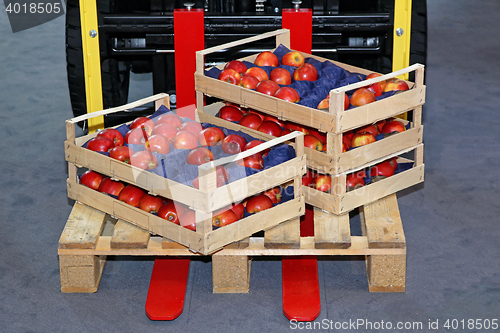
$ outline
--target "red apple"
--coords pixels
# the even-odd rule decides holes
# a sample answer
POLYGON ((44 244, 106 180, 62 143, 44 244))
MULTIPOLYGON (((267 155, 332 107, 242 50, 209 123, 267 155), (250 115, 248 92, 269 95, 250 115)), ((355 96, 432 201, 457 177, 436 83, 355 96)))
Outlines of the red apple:
POLYGON ((278 67, 279 65, 279 61, 276 55, 273 53, 269 51, 266 51, 259 53, 254 61, 254 64, 258 66, 269 66, 278 67))
POLYGON ((387 133, 398 132, 402 132, 406 130, 406 129, 403 123, 397 120, 392 120, 385 123, 382 128, 381 133, 387 133))
POLYGON ((182 124, 182 120, 180 117, 173 113, 169 113, 159 116, 156 120, 156 126, 165 123, 169 124, 175 128, 175 129, 179 129, 182 124))
MULTIPOLYGON (((376 73, 371 73, 366 76, 366 80, 372 79, 377 77, 382 76, 382 74, 376 73)), ((384 80, 379 82, 383 92, 383 90, 384 90, 386 82, 388 81, 384 80)))
POLYGON ((242 78, 238 84, 238 85, 248 89, 255 89, 256 85, 261 81, 258 78, 252 75, 248 74, 244 74, 243 73, 242 78))
POLYGON ((162 123, 156 125, 153 130, 152 135, 160 134, 166 137, 169 142, 173 142, 173 140, 178 131, 178 129, 172 125, 168 123, 162 123))
POLYGON ((255 88, 255 91, 271 96, 275 96, 274 95, 280 88, 280 86, 276 83, 270 80, 264 80, 259 82, 255 88))
POLYGON ((351 149, 351 140, 349 136, 344 134, 342 138, 343 140, 343 152, 347 151, 351 149))
POLYGON ((231 208, 231 210, 235 213, 239 220, 240 219, 244 217, 245 210, 245 206, 241 203, 237 203, 239 204, 233 204, 231 208))
POLYGON ((130 163, 131 165, 139 168, 144 170, 147 169, 153 169, 157 167, 158 163, 156 158, 151 152, 145 151, 139 151, 135 153, 130 157, 130 163))
POLYGON ((138 207, 141 199, 146 193, 144 190, 133 185, 129 184, 119 193, 118 200, 122 201, 126 203, 135 207, 138 207))
POLYGON ((238 122, 243 116, 244 115, 242 111, 237 108, 233 106, 226 105, 226 106, 221 107, 221 108, 218 113, 218 116, 222 119, 233 122, 238 122))
POLYGON ((409 87, 406 81, 400 79, 394 78, 390 78, 392 79, 387 80, 386 84, 384 88, 384 92, 392 91, 395 90, 399 90, 404 91, 409 89, 409 87))
POLYGON ((284 65, 298 67, 302 66, 304 64, 305 60, 304 56, 299 52, 297 51, 290 51, 283 56, 281 60, 281 64, 284 65))
POLYGON ((149 136, 146 131, 141 128, 134 128, 127 132, 127 134, 125 137, 125 142, 128 144, 141 144, 141 145, 145 144, 146 140, 149 136))
POLYGON ((376 97, 381 96, 383 93, 384 92, 382 86, 380 82, 378 82, 373 84, 372 84, 367 87, 369 90, 373 92, 376 97))
POLYGON ((229 208, 225 208, 225 210, 218 210, 220 211, 214 213, 212 219, 212 225, 216 227, 222 227, 238 221, 238 218, 236 214, 229 208))
POLYGON ((323 151, 323 145, 319 139, 315 136, 310 134, 308 134, 304 136, 304 146, 319 151, 323 151))
POLYGON ((122 134, 117 130, 112 128, 108 128, 101 131, 96 135, 99 137, 105 137, 113 141, 114 146, 122 146, 124 143, 124 138, 122 134))
MULTIPOLYGON (((326 98, 321 101, 320 102, 317 107, 317 109, 329 109, 329 94, 326 98)), ((349 108, 350 104, 349 98, 347 94, 344 94, 344 110, 346 110, 349 108)))
POLYGON ((294 70, 293 75, 293 79, 297 81, 314 81, 318 79, 318 73, 316 68, 312 65, 308 63, 304 63, 303 65, 294 70))
POLYGON ((250 75, 251 75, 255 77, 260 81, 267 80, 269 80, 269 77, 266 71, 259 67, 251 67, 244 73, 250 75))
POLYGON ((393 168, 395 172, 398 167, 397 157, 396 156, 391 158, 388 161, 391 165, 393 168))
POLYGON ((294 103, 296 103, 300 101, 300 97, 297 91, 294 89, 290 87, 282 87, 278 89, 274 95, 274 97, 275 97, 294 103))
POLYGON ((130 129, 139 128, 144 128, 147 134, 151 135, 153 129, 155 125, 155 124, 152 120, 147 117, 142 116, 137 118, 129 125, 130 129))
POLYGON ((223 69, 225 70, 221 71, 218 77, 219 80, 223 81, 228 83, 237 85, 240 82, 241 78, 241 74, 236 71, 232 69, 223 69))
POLYGON ((208 149, 204 147, 199 147, 192 149, 188 154, 186 160, 187 163, 193 165, 200 165, 211 161, 215 158, 214 157, 211 151, 208 149))
POLYGON ((253 214, 273 207, 273 203, 271 199, 267 196, 263 194, 258 194, 248 199, 246 206, 246 210, 249 214, 253 214))
POLYGON ((245 146, 247 143, 245 139, 241 136, 236 134, 230 134, 224 138, 221 145, 222 150, 226 153, 231 154, 236 154, 242 151, 245 146))
POLYGON ((319 105, 318 103, 317 109, 329 109, 329 97, 326 98, 320 101, 319 105))
POLYGON ((315 188, 320 191, 325 192, 327 192, 331 187, 331 177, 330 175, 320 174, 315 177, 315 188))
POLYGON ((100 184, 105 177, 101 174, 93 171, 91 170, 87 170, 80 178, 80 184, 84 185, 95 190, 98 190, 100 184))
POLYGON ((355 172, 354 173, 348 174, 346 178, 346 184, 347 188, 354 189, 356 189, 360 187, 365 185, 365 183, 364 179, 359 173, 355 172))
POLYGON ((279 136, 282 131, 282 129, 276 122, 270 121, 264 121, 258 128, 257 130, 264 133, 277 137, 279 136))
MULTIPOLYGON (((243 150, 244 151, 248 150, 265 142, 261 140, 252 140, 246 144, 243 150)), ((265 157, 266 157, 270 151, 270 148, 268 148, 260 152, 264 158, 265 157)))
POLYGON ((361 146, 369 144, 376 141, 376 140, 373 134, 366 132, 364 133, 356 133, 353 137, 351 141, 351 146, 352 148, 361 146))
POLYGON ((344 136, 349 138, 349 142, 351 141, 353 136, 354 136, 354 132, 351 130, 348 131, 343 133, 343 137, 344 136))
POLYGON ((224 69, 232 69, 241 74, 245 73, 247 69, 247 67, 242 61, 236 60, 232 60, 225 64, 224 69))
POLYGON ((321 141, 322 145, 325 145, 326 143, 326 133, 319 132, 319 131, 313 128, 307 128, 308 134, 312 135, 319 139, 321 141))
POLYGON ((112 148, 109 152, 109 156, 114 159, 119 160, 125 163, 130 164, 130 156, 134 153, 132 149, 126 146, 119 146, 112 148))
POLYGON ((375 136, 376 136, 380 133, 379 132, 378 126, 371 124, 372 125, 367 125, 360 128, 354 131, 357 133, 362 133, 367 132, 372 134, 375 136))
POLYGON ((175 135, 173 143, 173 147, 176 149, 193 149, 197 147, 198 147, 198 136, 189 131, 180 130, 176 135, 175 135))
POLYGON ((356 107, 357 107, 371 103, 377 100, 374 93, 367 88, 358 88, 352 95, 350 99, 350 104, 351 104, 356 107))
POLYGON ((281 202, 282 196, 282 195, 280 187, 275 187, 271 189, 264 192, 263 194, 269 197, 271 200, 273 204, 277 204, 281 202))
POLYGON ((378 164, 371 168, 370 175, 373 177, 379 176, 382 177, 389 177, 393 175, 394 175, 394 171, 393 167, 389 161, 385 161, 378 164))
POLYGON ((195 211, 191 210, 187 210, 179 216, 179 224, 184 227, 190 230, 196 231, 196 215, 195 211))
POLYGON ((118 197, 118 196, 125 186, 125 184, 119 181, 115 181, 110 178, 104 178, 101 182, 99 186, 98 191, 101 192, 106 193, 113 196, 118 197))
POLYGON ((87 144, 87 149, 98 152, 107 152, 114 147, 113 141, 105 137, 101 137, 97 136, 89 141, 87 144))
POLYGON ((236 161, 236 164, 246 167, 259 170, 264 168, 264 163, 262 155, 259 153, 252 155, 241 160, 236 161))
POLYGON ((153 153, 166 154, 168 154, 170 149, 170 144, 168 138, 161 134, 153 134, 149 139, 146 144, 146 150, 148 150, 153 153))
POLYGON ((225 137, 224 133, 220 128, 216 127, 209 127, 205 129, 204 129, 199 133, 198 140, 200 145, 203 146, 211 146, 220 145, 225 137))
POLYGON ((280 85, 290 85, 292 81, 292 79, 291 75, 289 71, 283 68, 276 68, 271 71, 270 76, 270 80, 275 82, 280 85))
POLYGON ((161 206, 158 210, 157 212, 157 216, 175 224, 179 224, 179 216, 180 216, 185 213, 186 210, 184 206, 178 203, 171 200, 169 200, 161 206))
POLYGON ((164 203, 164 199, 161 197, 152 195, 145 193, 139 202, 138 208, 149 213, 156 213, 164 203))
POLYGON ((258 129, 258 127, 263 123, 262 119, 259 115, 252 113, 247 113, 242 117, 238 123, 239 125, 247 127, 254 129, 258 129))
POLYGON ((314 188, 315 186, 315 179, 317 175, 318 174, 310 169, 307 169, 306 173, 302 178, 302 185, 305 186, 314 188))
POLYGON ((383 127, 386 122, 386 120, 384 119, 379 121, 378 121, 374 124, 377 125, 378 129, 379 129, 379 133, 381 133, 383 127))
POLYGON ((197 138, 199 134, 203 129, 201 123, 194 121, 188 121, 184 123, 183 123, 179 129, 181 131, 187 131, 185 130, 192 132, 197 138))

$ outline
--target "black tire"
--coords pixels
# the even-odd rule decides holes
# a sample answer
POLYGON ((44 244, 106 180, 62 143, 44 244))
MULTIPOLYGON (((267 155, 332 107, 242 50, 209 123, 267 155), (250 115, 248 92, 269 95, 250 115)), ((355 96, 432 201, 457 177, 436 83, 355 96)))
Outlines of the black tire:
MULTIPOLYGON (((68 84, 72 108, 74 116, 78 116, 87 113, 84 70, 83 65, 83 58, 80 17, 79 0, 68 0, 66 15, 66 53, 68 84)), ((128 97, 130 70, 129 65, 125 62, 110 58, 101 58, 101 76, 102 82, 103 104, 104 109, 121 105, 126 104, 128 97)), ((98 12, 108 11, 112 9, 110 0, 106 0, 98 2, 98 12)), ((78 125, 83 126, 83 122, 78 125)))

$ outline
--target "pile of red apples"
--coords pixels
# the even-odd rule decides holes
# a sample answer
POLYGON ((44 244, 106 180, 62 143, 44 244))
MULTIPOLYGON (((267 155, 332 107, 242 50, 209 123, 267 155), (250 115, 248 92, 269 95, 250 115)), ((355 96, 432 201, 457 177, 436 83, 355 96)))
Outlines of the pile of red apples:
MULTIPOLYGON (((319 75, 315 66, 306 62, 304 57, 299 51, 289 51, 281 58, 281 63, 276 55, 273 52, 265 51, 258 54, 254 61, 255 67, 248 68, 242 61, 234 60, 227 62, 218 77, 219 80, 249 89, 253 89, 258 92, 294 103, 300 102, 300 97, 297 91, 293 88, 287 86, 292 83, 292 79, 296 81, 316 81, 319 75), (292 74, 286 69, 278 66, 281 65, 291 66, 295 68, 292 74), (270 75, 261 67, 264 66, 277 67, 271 70, 270 75)), ((346 111, 351 105, 355 107, 361 106, 376 101, 376 97, 380 96, 385 92, 396 90, 409 90, 407 82, 397 78, 391 78, 391 79, 378 82, 355 90, 350 98, 346 93, 344 107, 346 111)), ((318 109, 329 109, 329 94, 317 106, 318 109)), ((383 75, 376 73, 371 73, 365 79, 370 79, 383 75)))
MULTIPOLYGON (((117 199, 142 210, 148 213, 154 214, 163 219, 191 230, 196 231, 196 216, 195 211, 189 208, 188 206, 176 201, 159 196, 149 194, 144 190, 134 185, 112 179, 94 171, 88 169, 80 178, 80 183, 94 190, 116 197, 117 199)), ((254 214, 267 209, 271 208, 276 204, 281 203, 281 187, 275 187, 264 192, 250 197, 239 203, 234 203, 230 206, 215 211, 212 215, 212 223, 213 227, 222 227, 235 222, 241 219, 247 214, 254 214)))
MULTIPOLYGON (((170 153, 170 143, 174 149, 184 149, 189 150, 186 159, 186 163, 192 165, 200 165, 214 160, 214 155, 208 147, 219 145, 225 153, 234 155, 252 148, 264 142, 260 140, 253 140, 248 142, 245 138, 237 134, 226 135, 219 127, 204 127, 199 122, 187 121, 173 113, 166 113, 153 120, 147 117, 138 117, 129 125, 130 129, 124 137, 117 129, 109 128, 100 131, 95 138, 91 139, 87 144, 87 148, 94 151, 108 153, 111 158, 116 159, 144 170, 155 169, 158 165, 157 159, 153 153, 166 154, 170 153), (129 145, 142 145, 145 149, 134 152, 129 145)), ((239 165, 259 170, 264 168, 264 158, 270 152, 269 148, 235 162, 239 165)), ((217 166, 217 187, 224 185, 229 180, 229 174, 224 166, 217 166)), ((192 185, 199 189, 199 179, 195 178, 192 185)))
POLYGON ((242 61, 236 60, 228 61, 219 75, 218 79, 229 83, 238 85, 267 95, 272 96, 294 103, 300 101, 299 93, 294 89, 288 86, 292 83, 292 78, 296 81, 316 81, 318 78, 318 71, 312 64, 306 63, 303 55, 297 51, 291 51, 285 54, 281 60, 281 64, 277 56, 273 53, 269 51, 265 51, 258 54, 254 61, 255 67, 248 68, 242 61), (260 66, 267 66, 276 67, 268 74, 260 66), (277 67, 283 65, 295 67, 292 74, 285 68, 277 67))
MULTIPOLYGON (((305 126, 289 121, 281 120, 274 116, 269 115, 250 108, 245 108, 229 102, 225 103, 218 112, 218 116, 223 119, 231 122, 235 122, 242 126, 250 128, 272 136, 278 137, 297 131, 304 133, 304 146, 319 151, 326 152, 327 148, 326 143, 326 133, 322 132, 310 127, 305 126)), ((343 153, 353 148, 369 144, 376 141, 376 137, 380 134, 388 135, 397 132, 401 132, 406 130, 405 125, 400 121, 394 118, 386 119, 366 126, 343 133, 343 153)))

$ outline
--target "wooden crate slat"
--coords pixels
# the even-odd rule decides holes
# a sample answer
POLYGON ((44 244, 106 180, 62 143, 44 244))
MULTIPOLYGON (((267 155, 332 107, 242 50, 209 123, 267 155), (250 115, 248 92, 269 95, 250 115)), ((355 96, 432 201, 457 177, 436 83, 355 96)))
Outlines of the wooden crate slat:
POLYGON ((151 236, 149 232, 131 224, 122 220, 118 220, 115 225, 113 229, 113 233, 110 244, 110 248, 147 248, 149 242, 150 236, 151 236))
POLYGON ((349 219, 349 214, 336 215, 319 209, 314 206, 314 228, 315 246, 317 249, 336 248, 347 248, 351 246, 351 235, 349 219))
POLYGON ((260 172, 236 181, 230 183, 223 187, 218 188, 212 191, 209 195, 209 207, 211 211, 227 206, 232 202, 239 202, 246 198, 274 187, 283 184, 292 179, 298 174, 303 175, 306 171, 306 157, 303 155, 283 163, 276 167, 266 170, 260 172))
POLYGON ((342 196, 339 203, 339 208, 338 212, 341 214, 352 210, 363 205, 373 202, 390 194, 392 194, 422 182, 424 178, 424 165, 421 165, 392 176, 369 185, 371 188, 363 193, 362 187, 356 190, 347 193, 342 196))
POLYGON ((105 213, 91 207, 77 203, 74 206, 59 240, 59 248, 81 248, 94 249, 104 227, 105 219, 105 213))
POLYGON ((365 205, 361 208, 363 216, 364 227, 370 248, 404 248, 406 245, 402 222, 399 211, 396 194, 392 194, 373 203, 365 205))

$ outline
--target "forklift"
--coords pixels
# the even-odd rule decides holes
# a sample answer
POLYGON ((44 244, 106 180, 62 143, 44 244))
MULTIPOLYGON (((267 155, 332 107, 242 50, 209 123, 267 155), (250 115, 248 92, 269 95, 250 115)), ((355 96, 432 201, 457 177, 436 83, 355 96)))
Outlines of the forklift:
MULTIPOLYGON (((173 110, 175 107, 176 87, 175 83, 174 10, 181 8, 197 8, 204 10, 205 44, 206 48, 276 30, 282 28, 282 10, 286 8, 308 8, 312 10, 312 54, 333 60, 385 74, 415 63, 426 64, 427 30, 426 0, 200 0, 189 2, 174 0, 125 1, 111 0, 68 0, 66 10, 66 51, 68 83, 73 114, 77 116, 93 111, 119 106, 128 102, 130 74, 152 73, 153 94, 165 92, 171 96, 173 110), (97 36, 100 71, 100 82, 102 93, 102 107, 97 109, 88 105, 85 81, 81 12, 81 4, 93 7, 97 17, 90 17, 98 27, 98 33, 94 30, 89 31, 90 39, 97 36), (411 48, 404 62, 396 57, 398 50, 394 39, 405 34, 411 48), (411 33, 400 26, 411 21, 411 33)), ((208 67, 274 48, 272 41, 263 41, 249 49, 239 49, 216 54, 205 60, 208 67)), ((124 112, 106 116, 104 126, 112 126, 130 120, 124 112)))

